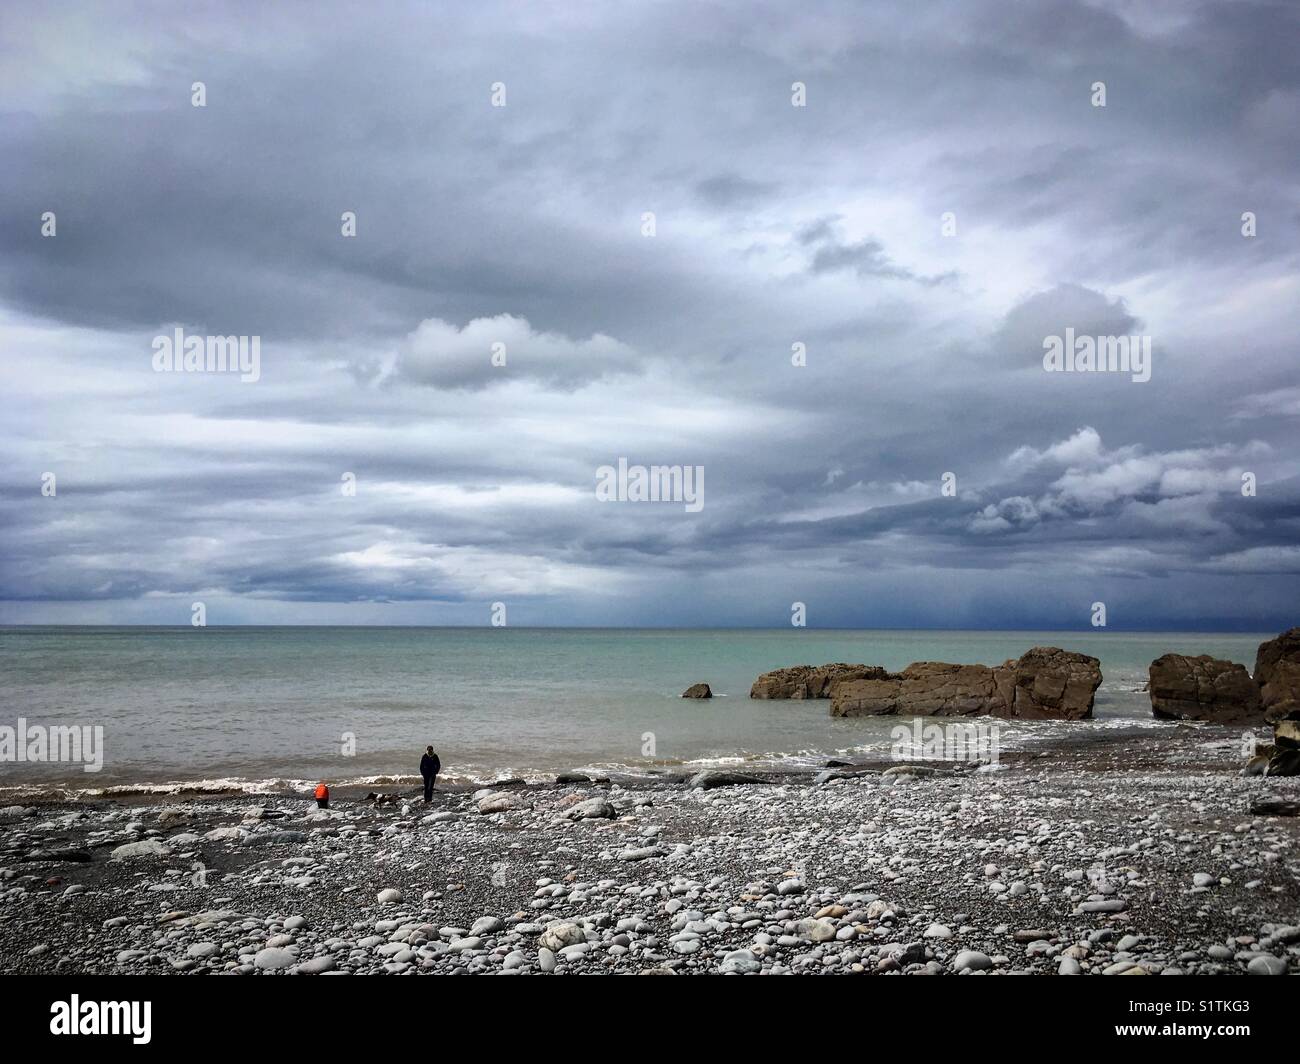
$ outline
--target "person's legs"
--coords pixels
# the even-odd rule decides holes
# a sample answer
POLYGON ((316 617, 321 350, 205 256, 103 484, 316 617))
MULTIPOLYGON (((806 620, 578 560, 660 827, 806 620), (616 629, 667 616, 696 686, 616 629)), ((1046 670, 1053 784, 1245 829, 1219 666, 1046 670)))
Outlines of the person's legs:
POLYGON ((431 800, 435 777, 429 776, 424 776, 424 802, 429 803, 431 800))

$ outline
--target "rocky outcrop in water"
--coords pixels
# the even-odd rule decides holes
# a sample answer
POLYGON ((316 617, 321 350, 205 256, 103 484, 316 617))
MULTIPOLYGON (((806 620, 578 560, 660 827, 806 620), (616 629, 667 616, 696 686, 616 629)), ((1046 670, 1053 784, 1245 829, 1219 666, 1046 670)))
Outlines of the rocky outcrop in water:
POLYGON ((1259 646, 1255 663, 1254 680, 1259 687, 1260 699, 1266 720, 1273 722, 1288 719, 1300 719, 1300 627, 1296 627, 1259 646))
POLYGON ((713 697, 710 685, 706 683, 698 683, 688 687, 681 697, 691 699, 710 699, 713 697))
POLYGON ((1203 655, 1195 657, 1172 653, 1164 655, 1152 662, 1149 668, 1149 689, 1153 715, 1157 718, 1231 724, 1263 723, 1263 713, 1258 686, 1243 665, 1203 655))
POLYGON ((1025 719, 1082 719, 1091 717, 1096 691, 1102 680, 1099 660, 1094 657, 1053 647, 1034 647, 1017 660, 1004 663, 1000 670, 1009 670, 1014 674, 1015 696, 1008 701, 1008 712, 996 712, 992 715, 1025 719))
POLYGON ((750 697, 756 699, 815 699, 831 697, 831 689, 836 683, 851 679, 861 679, 887 675, 883 667, 858 664, 832 663, 819 666, 802 665, 774 670, 760 675, 751 687, 750 697))
POLYGON ((897 675, 880 670, 880 675, 842 680, 833 685, 831 713, 835 716, 898 715, 903 716, 967 716, 982 715, 1022 719, 1083 719, 1091 716, 1095 692, 1102 679, 1098 659, 1052 647, 1034 647, 1020 658, 996 667, 929 662, 914 663, 897 675))

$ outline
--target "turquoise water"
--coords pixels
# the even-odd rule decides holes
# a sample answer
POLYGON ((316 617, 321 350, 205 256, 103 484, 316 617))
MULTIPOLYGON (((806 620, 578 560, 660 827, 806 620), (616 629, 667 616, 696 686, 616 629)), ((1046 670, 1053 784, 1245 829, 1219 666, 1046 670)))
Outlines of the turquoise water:
POLYGON ((918 659, 997 664, 1035 645, 1056 645, 1098 656, 1104 675, 1093 722, 1005 725, 1002 745, 1048 739, 1078 729, 1158 727, 1142 689, 1150 661, 1164 652, 1207 653, 1252 666, 1261 635, 1179 633, 755 630, 588 630, 485 628, 274 628, 0 627, 0 724, 72 724, 104 727, 104 767, 96 774, 68 764, 0 763, 0 786, 39 783, 91 788, 162 781, 357 780, 414 774, 424 745, 435 744, 450 778, 482 780, 515 774, 534 776, 561 770, 769 760, 816 764, 827 755, 887 749, 894 718, 831 720, 827 701, 773 702, 748 700, 749 684, 762 671, 800 663, 859 662, 899 669, 918 659), (681 691, 700 680, 713 685, 712 702, 682 700, 681 691), (355 736, 355 752, 345 753, 346 733, 355 736))

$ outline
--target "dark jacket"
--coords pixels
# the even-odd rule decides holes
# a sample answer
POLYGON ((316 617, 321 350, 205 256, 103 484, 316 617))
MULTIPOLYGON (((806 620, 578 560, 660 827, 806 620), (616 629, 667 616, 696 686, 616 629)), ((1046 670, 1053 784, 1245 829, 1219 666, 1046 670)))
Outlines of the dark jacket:
POLYGON ((426 754, 421 757, 420 770, 421 776, 427 778, 435 776, 439 773, 441 765, 437 754, 426 754))

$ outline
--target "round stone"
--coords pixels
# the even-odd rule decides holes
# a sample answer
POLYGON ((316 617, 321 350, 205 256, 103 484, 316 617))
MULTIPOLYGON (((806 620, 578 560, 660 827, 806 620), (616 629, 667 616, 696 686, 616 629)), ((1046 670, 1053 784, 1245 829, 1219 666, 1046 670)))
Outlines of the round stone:
POLYGON ((295 957, 286 949, 278 947, 267 947, 258 952, 253 960, 256 968, 264 970, 276 970, 289 967, 295 963, 295 957))

